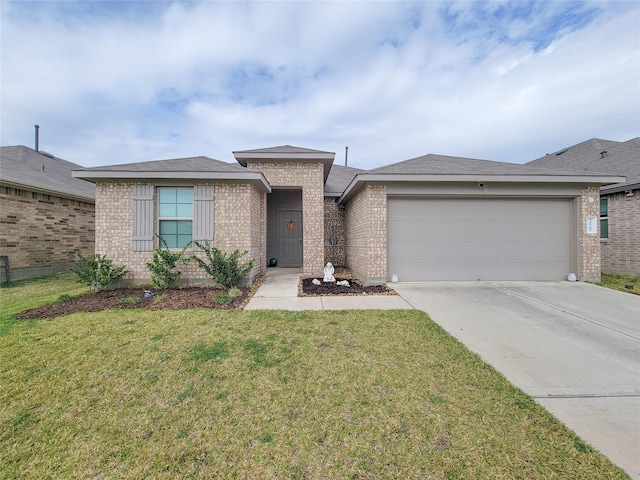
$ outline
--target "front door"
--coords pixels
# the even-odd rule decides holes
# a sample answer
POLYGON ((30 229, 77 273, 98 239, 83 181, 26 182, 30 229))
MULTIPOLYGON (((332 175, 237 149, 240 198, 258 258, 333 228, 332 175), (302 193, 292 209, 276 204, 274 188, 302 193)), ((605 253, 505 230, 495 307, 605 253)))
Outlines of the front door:
POLYGON ((302 266, 302 250, 303 244, 302 215, 302 211, 298 210, 278 210, 278 265, 285 267, 298 267, 302 266))

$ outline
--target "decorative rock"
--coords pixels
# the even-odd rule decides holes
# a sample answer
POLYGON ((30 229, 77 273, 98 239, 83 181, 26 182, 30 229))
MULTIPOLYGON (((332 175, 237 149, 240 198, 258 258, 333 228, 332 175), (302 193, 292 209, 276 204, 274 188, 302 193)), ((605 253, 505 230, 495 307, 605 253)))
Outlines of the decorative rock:
POLYGON ((336 282, 336 285, 347 287, 350 287, 350 285, 348 281, 347 280, 344 280, 336 282))
POLYGON ((320 280, 314 278, 312 281, 313 284, 316 285, 321 285, 321 284, 320 280))
POLYGON ((335 282, 335 279, 333 275, 334 273, 334 268, 331 262, 328 262, 325 267, 324 270, 324 275, 323 282, 335 282))
POLYGON ((144 297, 146 298, 150 298, 154 296, 154 293, 152 291, 146 290, 144 292, 144 297))

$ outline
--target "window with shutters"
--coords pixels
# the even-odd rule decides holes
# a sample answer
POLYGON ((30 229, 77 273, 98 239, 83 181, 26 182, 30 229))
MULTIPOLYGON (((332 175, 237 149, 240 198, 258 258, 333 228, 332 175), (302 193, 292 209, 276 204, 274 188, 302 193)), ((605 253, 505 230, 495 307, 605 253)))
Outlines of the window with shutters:
POLYGON ((192 240, 193 226, 193 188, 158 188, 158 207, 159 235, 166 241, 169 248, 182 248, 189 244, 192 240))
POLYGON ((186 188, 158 188, 151 184, 135 184, 133 188, 133 251, 153 251, 157 244, 155 233, 160 234, 167 242, 169 248, 181 248, 193 241, 193 249, 198 250, 195 242, 213 241, 214 235, 214 186, 201 184, 186 188))

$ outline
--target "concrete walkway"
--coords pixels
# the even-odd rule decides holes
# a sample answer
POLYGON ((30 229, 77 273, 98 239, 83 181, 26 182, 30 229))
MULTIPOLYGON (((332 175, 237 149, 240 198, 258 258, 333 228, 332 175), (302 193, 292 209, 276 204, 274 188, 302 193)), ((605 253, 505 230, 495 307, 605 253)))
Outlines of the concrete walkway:
POLYGON ((279 268, 270 268, 267 273, 267 277, 247 305, 244 310, 287 310, 291 311, 314 310, 338 310, 361 309, 373 310, 408 309, 413 309, 400 295, 334 296, 298 297, 298 291, 301 274, 299 269, 279 268))

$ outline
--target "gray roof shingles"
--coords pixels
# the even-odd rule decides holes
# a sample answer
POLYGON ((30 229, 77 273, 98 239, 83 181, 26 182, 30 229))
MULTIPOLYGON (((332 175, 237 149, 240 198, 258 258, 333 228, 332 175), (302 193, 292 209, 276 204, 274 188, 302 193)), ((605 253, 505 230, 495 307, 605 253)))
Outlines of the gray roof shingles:
POLYGON ((330 197, 339 197, 345 190, 357 174, 366 172, 366 170, 338 165, 333 164, 324 187, 324 195, 330 197))
POLYGON ((8 184, 21 186, 60 195, 93 201, 95 197, 95 185, 87 181, 72 177, 70 172, 84 167, 57 157, 52 158, 25 146, 6 146, 0 148, 0 181, 8 184))
POLYGON ((557 152, 549 154, 527 163, 526 165, 553 169, 558 168, 570 168, 581 171, 597 172, 626 177, 626 182, 601 187, 603 192, 620 190, 627 186, 640 187, 640 136, 623 142, 619 142, 594 138, 570 147, 562 149, 557 152))
POLYGON ((277 153, 293 154, 316 153, 321 153, 332 154, 332 152, 318 150, 299 147, 294 146, 290 145, 284 145, 278 146, 265 148, 235 151, 232 153, 270 153, 268 154, 277 153))
POLYGON ((81 170, 85 172, 100 171, 108 172, 111 171, 139 173, 148 172, 230 172, 243 173, 247 170, 239 165, 225 162, 204 156, 196 156, 198 157, 180 158, 133 163, 87 168, 81 170))
POLYGON ((456 157, 432 154, 422 156, 367 171, 366 173, 379 174, 396 174, 451 175, 548 175, 569 176, 580 175, 584 173, 573 170, 564 170, 544 168, 539 168, 524 165, 460 157, 456 157))

